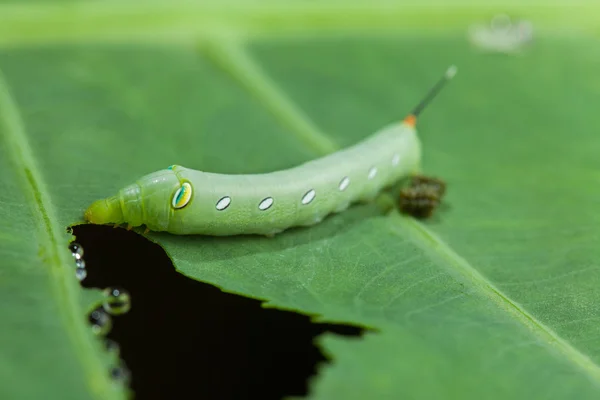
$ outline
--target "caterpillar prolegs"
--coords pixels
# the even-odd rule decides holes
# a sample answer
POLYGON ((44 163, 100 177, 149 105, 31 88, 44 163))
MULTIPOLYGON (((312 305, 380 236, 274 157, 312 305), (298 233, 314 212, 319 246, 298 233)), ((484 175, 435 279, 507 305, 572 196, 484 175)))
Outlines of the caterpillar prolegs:
POLYGON ((329 214, 342 211, 352 203, 372 200, 384 188, 406 177, 420 172, 421 146, 415 127, 417 117, 442 86, 456 74, 456 67, 451 66, 417 106, 403 121, 385 126, 373 135, 350 147, 289 169, 264 174, 232 175, 204 172, 177 165, 146 175, 119 191, 116 195, 95 201, 85 212, 85 219, 92 224, 127 224, 131 226, 145 225, 149 230, 164 231, 175 234, 198 234, 220 236, 247 234, 273 235, 295 226, 308 226, 318 223, 329 214))

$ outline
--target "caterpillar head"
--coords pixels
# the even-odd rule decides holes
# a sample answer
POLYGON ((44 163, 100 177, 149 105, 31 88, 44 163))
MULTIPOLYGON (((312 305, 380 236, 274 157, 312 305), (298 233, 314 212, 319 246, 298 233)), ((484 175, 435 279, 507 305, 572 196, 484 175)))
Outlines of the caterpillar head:
POLYGON ((124 219, 120 204, 117 198, 113 196, 105 199, 101 199, 93 202, 85 212, 84 215, 85 220, 93 224, 110 224, 108 223, 119 224, 125 222, 124 219))
POLYGON ((170 168, 152 173, 142 177, 135 182, 123 188, 114 196, 104 199, 98 200, 91 204, 84 214, 86 221, 95 224, 119 224, 126 223, 130 226, 135 227, 145 224, 149 229, 157 231, 164 230, 168 225, 169 217, 173 211, 184 207, 191 200, 192 190, 190 183, 180 182, 175 172, 170 168))

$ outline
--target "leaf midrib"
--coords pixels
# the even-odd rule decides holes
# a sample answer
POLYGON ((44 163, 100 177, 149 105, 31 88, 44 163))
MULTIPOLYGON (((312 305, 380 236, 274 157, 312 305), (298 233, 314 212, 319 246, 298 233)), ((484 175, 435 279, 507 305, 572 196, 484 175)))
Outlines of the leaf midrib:
POLYGON ((16 103, 3 76, 0 71, 0 129, 4 134, 0 136, 6 142, 7 153, 11 155, 18 181, 30 205, 33 216, 36 220, 36 235, 41 248, 48 255, 40 260, 39 267, 49 268, 46 272, 49 276, 59 313, 76 354, 80 359, 90 392, 98 398, 115 398, 110 395, 110 383, 99 359, 94 357, 94 346, 86 332, 85 316, 81 312, 77 298, 82 289, 76 282, 74 276, 69 274, 66 267, 69 263, 67 249, 61 245, 61 236, 58 230, 60 226, 55 216, 50 196, 38 167, 35 162, 16 103))
MULTIPOLYGON (((541 341, 558 350, 564 357, 584 371, 596 385, 600 387, 600 367, 587 356, 578 350, 495 286, 495 285, 455 251, 438 236, 414 219, 402 216, 396 212, 389 213, 389 218, 396 223, 390 225, 392 233, 405 238, 408 233, 413 243, 434 257, 443 259, 453 274, 458 274, 502 310, 521 323, 541 341), (401 224, 404 230, 400 230, 401 224)), ((217 58, 211 50, 207 54, 209 59, 229 74, 246 89, 251 92, 264 107, 282 121, 287 123, 288 132, 296 136, 320 155, 329 153, 335 145, 316 126, 297 105, 281 91, 261 68, 243 48, 229 42, 227 46, 220 45, 217 58), (235 60, 244 60, 236 67, 232 67, 235 60), (285 106, 272 107, 279 102, 285 106), (290 115, 277 115, 282 113, 290 113, 290 115)))

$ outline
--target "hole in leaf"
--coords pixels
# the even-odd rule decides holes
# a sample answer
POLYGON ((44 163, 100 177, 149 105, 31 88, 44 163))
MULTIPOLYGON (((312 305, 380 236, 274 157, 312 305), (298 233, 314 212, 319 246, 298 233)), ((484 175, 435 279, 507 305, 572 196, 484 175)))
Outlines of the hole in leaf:
POLYGON ((161 247, 133 232, 108 226, 81 225, 71 228, 77 241, 85 250, 87 276, 81 285, 90 288, 122 287, 130 294, 131 308, 126 314, 112 316, 112 328, 106 337, 120 345, 120 355, 130 372, 130 385, 137 400, 156 398, 280 399, 289 396, 307 395, 309 379, 316 374, 318 366, 327 359, 313 343, 315 337, 327 331, 343 335, 359 336, 364 330, 354 326, 312 323, 306 315, 274 309, 261 308, 260 301, 223 292, 211 285, 202 283, 177 273, 170 260, 161 247))

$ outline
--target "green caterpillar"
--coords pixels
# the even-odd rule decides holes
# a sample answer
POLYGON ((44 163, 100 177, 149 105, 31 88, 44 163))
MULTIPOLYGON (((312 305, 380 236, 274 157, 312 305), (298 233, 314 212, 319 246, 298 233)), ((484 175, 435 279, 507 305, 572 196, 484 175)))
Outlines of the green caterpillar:
POLYGON ((231 175, 203 172, 176 165, 144 176, 132 184, 122 189, 114 196, 95 201, 85 212, 85 220, 94 224, 127 224, 131 227, 145 225, 148 230, 169 232, 175 234, 198 234, 220 236, 247 234, 274 235, 294 226, 308 226, 318 223, 329 214, 342 211, 355 202, 372 200, 384 188, 419 171, 421 159, 421 145, 415 129, 416 118, 443 85, 455 75, 457 67, 451 66, 428 94, 402 122, 386 126, 370 137, 348 148, 290 169, 265 174, 231 175))

